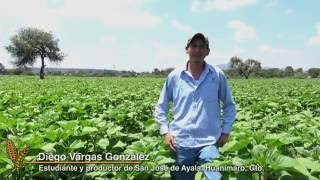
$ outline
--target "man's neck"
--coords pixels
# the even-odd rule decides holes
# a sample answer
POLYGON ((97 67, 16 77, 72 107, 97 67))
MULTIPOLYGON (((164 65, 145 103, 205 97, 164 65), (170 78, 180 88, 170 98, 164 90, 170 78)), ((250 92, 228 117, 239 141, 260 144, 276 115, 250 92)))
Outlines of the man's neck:
POLYGON ((187 64, 187 71, 189 71, 192 75, 195 80, 198 80, 199 79, 201 74, 205 67, 205 63, 204 61, 200 62, 188 61, 187 64))

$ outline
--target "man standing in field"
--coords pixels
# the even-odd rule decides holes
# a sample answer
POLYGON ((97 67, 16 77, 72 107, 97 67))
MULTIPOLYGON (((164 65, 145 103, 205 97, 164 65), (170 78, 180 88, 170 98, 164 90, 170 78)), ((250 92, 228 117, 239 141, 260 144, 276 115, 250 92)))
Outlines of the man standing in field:
MULTIPOLYGON (((189 57, 186 67, 176 69, 169 74, 164 85, 155 109, 155 118, 160 127, 160 134, 164 136, 165 144, 176 154, 176 165, 181 167, 182 165, 189 166, 200 165, 211 161, 219 156, 219 152, 218 147, 222 147, 227 141, 234 121, 236 116, 236 110, 235 105, 229 85, 223 71, 216 67, 207 64, 204 60, 210 51, 208 39, 202 33, 196 33, 188 42, 185 49, 189 57), (171 100, 173 103, 173 109, 174 119, 170 124, 168 121, 168 105, 171 100), (221 113, 220 100, 223 104, 223 123, 221 123, 221 113)), ((194 179, 196 172, 179 171, 175 173, 176 179, 183 180, 194 179)), ((207 179, 220 179, 222 175, 218 172, 212 171, 203 171, 204 174, 207 179)))

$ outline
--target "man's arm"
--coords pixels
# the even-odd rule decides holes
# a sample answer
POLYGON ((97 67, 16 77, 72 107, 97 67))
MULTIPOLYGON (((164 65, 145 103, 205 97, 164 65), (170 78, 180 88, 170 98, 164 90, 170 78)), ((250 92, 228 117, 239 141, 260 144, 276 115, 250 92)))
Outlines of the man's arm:
POLYGON ((155 108, 155 115, 154 113, 155 119, 160 127, 160 134, 163 135, 164 135, 164 141, 167 146, 172 150, 175 151, 175 137, 170 134, 169 129, 168 114, 169 106, 168 108, 169 103, 172 99, 172 85, 170 85, 169 80, 170 82, 169 77, 168 77, 163 87, 157 104, 155 108))
POLYGON ((220 78, 219 94, 219 98, 223 103, 223 120, 224 118, 222 129, 222 133, 225 134, 230 134, 232 128, 232 124, 234 123, 236 116, 236 109, 235 102, 233 98, 232 93, 230 89, 229 85, 225 76, 223 72, 221 72, 219 76, 220 78))
POLYGON ((155 108, 155 112, 154 115, 155 119, 158 124, 160 128, 160 134, 163 135, 169 132, 168 111, 169 106, 168 108, 169 103, 172 99, 172 88, 169 83, 169 78, 167 78, 162 89, 159 99, 155 108))

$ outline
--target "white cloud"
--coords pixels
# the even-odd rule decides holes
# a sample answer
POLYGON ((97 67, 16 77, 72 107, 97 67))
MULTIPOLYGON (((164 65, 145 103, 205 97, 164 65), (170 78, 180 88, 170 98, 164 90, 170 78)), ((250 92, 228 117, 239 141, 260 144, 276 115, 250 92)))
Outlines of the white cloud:
POLYGON ((125 28, 134 28, 138 27, 141 28, 156 27, 162 23, 162 18, 159 16, 153 15, 143 9, 148 0, 134 0, 136 1, 128 0, 107 0, 109 1, 101 0, 94 0, 90 1, 84 0, 69 0, 65 2, 63 7, 57 10, 59 14, 67 17, 88 19, 92 20, 96 20, 103 23, 106 27, 125 28))
MULTIPOLYGON (((152 42, 129 42, 123 45, 122 42, 115 41, 111 46, 105 45, 104 46, 98 45, 87 45, 85 44, 79 45, 75 48, 71 46, 64 48, 68 55, 65 59, 60 65, 50 64, 46 62, 50 67, 75 68, 85 68, 104 69, 127 70, 133 70, 137 72, 147 71, 151 71, 155 68, 159 68, 162 69, 170 67, 177 67, 184 64, 187 59, 187 55, 183 47, 179 48, 171 43, 161 42, 156 41, 152 42), (82 53, 84 52, 90 52, 88 53, 82 53)), ((37 61, 34 66, 36 67, 40 67, 40 61, 37 61)), ((110 38, 106 38, 107 40, 110 38)))
MULTIPOLYGON (((76 48, 70 47, 65 47, 65 49, 68 53, 68 55, 62 63, 57 67, 70 68, 85 68, 104 69, 127 70, 143 71, 152 69, 155 63, 152 63, 152 52, 144 45, 137 43, 128 43, 121 46, 118 44, 113 44, 112 46, 88 45, 80 45, 76 48)), ((49 67, 55 67, 57 66, 51 65, 49 67)), ((40 66, 37 63, 36 66, 40 66)))
MULTIPOLYGON (((265 51, 251 51, 248 55, 248 57, 256 59, 260 61, 264 67, 269 67, 284 68, 289 65, 295 67, 293 68, 298 68, 300 67, 306 70, 311 67, 317 67, 320 65, 319 62, 320 54, 316 52, 318 51, 315 49, 311 49, 305 48, 307 49, 291 50, 286 50, 284 51, 280 50, 281 53, 277 53, 280 51, 276 51, 276 53, 269 53, 265 51)), ((272 49, 271 52, 275 52, 272 49)), ((275 48, 270 48, 273 49, 275 48)))
POLYGON ((312 46, 316 45, 320 45, 320 23, 317 23, 316 26, 316 35, 310 38, 308 42, 308 45, 312 46))
MULTIPOLYGON (((0 43, 1 47, 8 45, 10 36, 16 33, 19 28, 32 26, 43 29, 47 31, 53 31, 56 36, 60 38, 63 33, 62 26, 67 18, 70 21, 90 20, 101 23, 108 27, 119 28, 123 29, 128 28, 145 28, 158 26, 162 22, 162 18, 154 15, 144 10, 144 6, 150 0, 107 0, 109 1, 99 0, 88 1, 82 0, 73 0, 63 1, 53 8, 49 7, 46 0, 30 0, 26 1, 14 0, 1 0, 0 13, 0 21, 6 20, 10 23, 0 23, 1 32, 0 37, 0 43)), ((97 68, 111 68, 114 63, 118 69, 130 69, 143 70, 147 68, 151 69, 149 48, 132 45, 128 43, 120 47, 104 46, 107 44, 115 44, 118 39, 111 35, 100 39, 96 46, 93 46, 80 43, 75 44, 69 41, 67 44, 63 45, 68 39, 62 39, 59 44, 68 55, 63 62, 59 65, 50 64, 50 67, 97 68), (136 63, 129 62, 133 58, 136 63), (142 67, 141 64, 148 64, 142 67)), ((4 48, 0 48, 0 61, 7 67, 14 67, 9 62, 13 60, 4 48)), ((39 68, 39 61, 34 65, 39 68)))
POLYGON ((275 36, 279 39, 283 39, 284 37, 284 35, 280 33, 279 33, 275 36))
POLYGON ((294 12, 294 10, 290 8, 289 7, 286 11, 286 14, 290 14, 294 12))
POLYGON ((244 6, 251 5, 256 3, 256 0, 206 0, 205 2, 197 0, 193 0, 191 6, 191 11, 195 12, 204 10, 207 11, 231 11, 239 8, 244 6))
POLYGON ((152 43, 153 51, 154 51, 153 56, 153 62, 155 67, 165 68, 170 67, 177 67, 183 65, 187 61, 188 57, 183 47, 179 48, 177 46, 167 43, 165 43, 156 41, 152 43))
POLYGON ((8 26, 10 27, 3 27, 6 29, 17 29, 23 27, 35 27, 51 31, 58 31, 59 27, 59 21, 57 15, 53 10, 47 7, 46 1, 42 0, 32 0, 28 1, 12 0, 2 0, 0 8, 0 17, 4 19, 10 19, 13 23, 8 26))
POLYGON ((239 47, 235 47, 233 50, 232 55, 239 55, 244 53, 246 51, 244 49, 239 47))
POLYGON ((265 5, 268 7, 272 7, 278 4, 278 0, 269 0, 267 4, 265 5))
POLYGON ((241 21, 237 20, 233 20, 228 23, 228 26, 235 31, 235 40, 239 42, 241 41, 252 40, 256 39, 257 35, 255 29, 252 27, 241 21))
POLYGON ((202 8, 203 4, 198 0, 193 0, 191 4, 191 10, 192 12, 196 12, 201 11, 201 10, 203 7, 202 8))
POLYGON ((210 64, 218 65, 219 64, 224 64, 228 63, 229 60, 231 56, 230 53, 227 52, 222 50, 223 49, 213 48, 215 49, 211 49, 209 54, 206 58, 205 60, 210 64))
POLYGON ((42 0, 32 0, 28 1, 12 0, 2 0, 0 8, 0 21, 5 23, 0 24, 1 33, 0 38, 0 54, 0 60, 8 69, 13 67, 12 61, 14 60, 8 52, 3 47, 9 45, 9 40, 11 36, 17 33, 20 28, 31 27, 35 27, 47 31, 53 31, 55 36, 60 37, 61 20, 56 13, 47 7, 46 1, 42 0))
POLYGON ((76 20, 80 19, 97 21, 103 23, 106 27, 125 28, 145 28, 159 26, 162 22, 162 18, 159 16, 153 15, 144 9, 144 5, 151 0, 137 0, 133 1, 129 0, 94 0, 90 1, 84 0, 72 0, 64 1, 62 5, 54 8, 49 8, 46 0, 30 0, 26 1, 14 0, 2 0, 0 8, 0 17, 8 19, 9 18, 15 21, 19 21, 21 26, 33 26, 53 31, 57 31, 58 26, 64 18, 68 17, 76 20))
POLYGON ((184 32, 192 33, 191 32, 193 31, 191 26, 183 24, 180 22, 176 20, 172 20, 171 23, 172 26, 179 31, 184 32))
POLYGON ((102 38, 102 42, 106 44, 114 44, 116 42, 116 38, 112 36, 106 36, 102 38))
POLYGON ((265 44, 263 44, 259 46, 258 49, 260 52, 267 53, 277 54, 282 53, 286 53, 289 51, 286 49, 274 48, 269 45, 265 44))
POLYGON ((227 62, 225 61, 229 59, 227 58, 231 58, 228 56, 228 54, 221 52, 217 50, 213 51, 215 52, 210 52, 209 56, 207 57, 212 57, 217 59, 222 60, 221 63, 223 62, 227 62))

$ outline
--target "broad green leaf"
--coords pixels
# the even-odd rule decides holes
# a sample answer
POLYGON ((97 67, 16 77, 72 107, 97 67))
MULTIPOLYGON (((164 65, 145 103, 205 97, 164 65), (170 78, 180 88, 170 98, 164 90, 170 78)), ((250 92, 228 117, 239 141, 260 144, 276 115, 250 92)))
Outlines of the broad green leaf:
POLYGON ((128 134, 127 137, 130 138, 135 139, 139 139, 143 138, 143 134, 141 133, 136 133, 134 134, 128 134))
POLYGON ((204 176, 203 172, 197 172, 195 176, 195 180, 204 180, 205 179, 204 176))
POLYGON ((288 168, 290 168, 295 171, 304 174, 302 175, 310 176, 310 174, 306 167, 298 161, 297 160, 290 157, 284 156, 283 156, 282 160, 279 165, 280 169, 284 169, 284 170, 288 168))
POLYGON ((80 140, 76 140, 71 144, 70 144, 69 148, 72 149, 77 149, 84 148, 86 144, 86 142, 80 140))
POLYGON ((113 147, 114 148, 122 148, 126 146, 126 144, 119 140, 113 147))
POLYGON ((106 149, 107 146, 109 146, 109 140, 105 138, 106 139, 100 139, 97 144, 97 145, 103 149, 106 149))
POLYGON ((84 135, 92 133, 97 131, 99 130, 95 127, 84 127, 82 130, 81 136, 82 135, 84 135))
POLYGON ((301 164, 305 166, 306 168, 311 170, 312 171, 319 172, 320 174, 320 162, 318 161, 312 160, 305 158, 296 158, 296 161, 301 164))
POLYGON ((77 111, 78 110, 74 107, 73 107, 69 109, 68 112, 69 113, 76 113, 77 111))
POLYGON ((12 166, 14 166, 13 162, 8 158, 6 154, 2 153, 0 155, 0 162, 4 162, 11 165, 12 166))
POLYGON ((290 173, 284 170, 282 170, 281 173, 280 178, 284 178, 283 179, 285 178, 288 179, 292 179, 293 178, 290 173))
POLYGON ((176 161, 174 159, 162 156, 158 156, 156 159, 157 163, 161 165, 164 164, 174 163, 176 161))
POLYGON ((47 138, 51 140, 51 141, 55 141, 58 136, 58 132, 59 131, 50 129, 46 132, 45 137, 47 138))
POLYGON ((68 130, 72 130, 77 126, 79 122, 77 120, 73 120, 71 121, 61 121, 57 122, 62 128, 68 130))
POLYGON ((55 148, 53 147, 57 144, 55 143, 47 143, 47 144, 41 147, 41 149, 45 151, 46 152, 55 152, 55 148))
POLYGON ((122 130, 123 128, 119 126, 115 126, 115 127, 110 128, 107 130, 107 134, 110 136, 111 136, 122 130))
POLYGON ((224 145, 222 149, 220 150, 223 152, 234 152, 242 149, 246 147, 249 143, 250 142, 248 138, 243 139, 239 140, 241 141, 233 140, 224 145))

